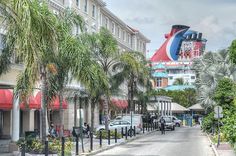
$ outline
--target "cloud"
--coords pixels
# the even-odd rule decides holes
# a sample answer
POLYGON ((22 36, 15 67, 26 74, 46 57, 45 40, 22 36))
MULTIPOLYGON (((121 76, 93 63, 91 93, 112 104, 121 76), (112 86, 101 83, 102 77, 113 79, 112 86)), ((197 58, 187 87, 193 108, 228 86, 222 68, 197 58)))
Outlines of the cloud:
POLYGON ((128 24, 142 31, 142 33, 151 39, 152 43, 148 47, 151 52, 160 47, 164 40, 164 35, 170 31, 172 25, 176 24, 180 24, 187 25, 192 29, 199 32, 202 32, 204 37, 208 40, 207 45, 207 50, 216 50, 222 48, 228 47, 232 40, 236 38, 236 21, 234 17, 236 13, 236 0, 183 0, 179 1, 167 0, 147 0, 143 1, 131 0, 105 0, 109 9, 128 24))
POLYGON ((137 24, 153 24, 155 22, 155 18, 151 17, 134 17, 132 18, 127 18, 126 21, 131 22, 137 24))

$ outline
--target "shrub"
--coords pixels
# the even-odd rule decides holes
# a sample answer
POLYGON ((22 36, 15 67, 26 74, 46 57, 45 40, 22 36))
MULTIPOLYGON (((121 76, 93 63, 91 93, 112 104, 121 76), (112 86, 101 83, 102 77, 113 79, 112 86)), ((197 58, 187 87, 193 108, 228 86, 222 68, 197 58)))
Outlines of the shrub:
MULTIPOLYGON (((104 130, 102 130, 102 139, 108 139, 108 131, 104 130)), ((111 129, 110 134, 111 139, 114 138, 115 138, 115 132, 116 131, 112 130, 111 129)), ((100 137, 100 133, 98 130, 96 133, 96 138, 99 138, 100 137)), ((117 132, 117 139, 120 139, 122 137, 120 133, 117 132)))
MULTIPOLYGON (((42 154, 44 150, 44 146, 45 144, 41 142, 41 140, 34 138, 28 138, 24 139, 20 139, 17 143, 17 144, 21 150, 23 145, 24 144, 26 148, 26 152, 31 153, 38 154, 42 154)), ((49 147, 49 153, 55 153, 60 154, 61 152, 61 141, 58 139, 49 139, 48 145, 49 147)), ((71 152, 73 145, 71 139, 66 139, 65 142, 65 155, 69 156, 70 154, 71 156, 71 152)))
POLYGON ((233 111, 224 111, 224 116, 223 121, 224 127, 223 125, 222 131, 226 136, 227 139, 233 146, 236 142, 236 114, 234 112, 236 111, 231 110, 233 111))
POLYGON ((202 127, 203 131, 208 132, 206 133, 211 133, 212 131, 212 126, 215 126, 214 112, 209 113, 206 117, 205 116, 202 123, 202 127))

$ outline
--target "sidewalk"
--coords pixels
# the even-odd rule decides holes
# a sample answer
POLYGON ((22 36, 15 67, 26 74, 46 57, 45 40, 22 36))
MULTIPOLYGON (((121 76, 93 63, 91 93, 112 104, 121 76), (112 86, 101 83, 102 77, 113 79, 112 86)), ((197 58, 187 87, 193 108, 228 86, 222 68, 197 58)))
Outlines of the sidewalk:
MULTIPOLYGON (((107 139, 103 139, 102 142, 102 147, 100 147, 99 140, 99 139, 94 138, 93 141, 93 151, 90 151, 90 140, 87 138, 84 139, 84 152, 82 152, 82 146, 80 141, 79 144, 79 154, 85 155, 89 155, 93 154, 106 150, 110 149, 121 144, 124 144, 131 141, 144 136, 149 134, 155 132, 157 130, 152 131, 145 131, 145 133, 141 132, 140 134, 136 134, 136 136, 131 138, 132 137, 128 136, 126 141, 125 137, 120 139, 117 139, 117 143, 115 143, 115 139, 111 139, 110 141, 110 145, 108 145, 108 141, 107 139)), ((75 144, 74 142, 74 146, 72 150, 72 155, 75 155, 75 144)))
POLYGON ((235 152, 229 143, 221 143, 219 147, 217 148, 216 144, 213 143, 210 138, 208 134, 206 134, 211 144, 211 146, 216 156, 236 156, 236 153, 235 152))
POLYGON ((234 151, 230 145, 231 144, 225 143, 224 143, 220 144, 220 145, 217 149, 216 145, 212 145, 215 146, 212 148, 215 148, 218 154, 218 156, 236 156, 235 152, 234 151))

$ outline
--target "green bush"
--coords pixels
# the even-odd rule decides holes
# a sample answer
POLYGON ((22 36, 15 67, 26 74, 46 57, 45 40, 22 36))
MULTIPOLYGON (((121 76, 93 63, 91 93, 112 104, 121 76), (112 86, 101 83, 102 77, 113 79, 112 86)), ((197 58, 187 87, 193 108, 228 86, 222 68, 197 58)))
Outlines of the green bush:
MULTIPOLYGON (((26 152, 29 153, 39 154, 43 153, 45 144, 41 142, 41 140, 34 138, 28 138, 24 139, 20 139, 17 143, 17 144, 21 150, 24 144, 26 148, 26 152)), ((56 153, 60 155, 61 151, 61 141, 58 139, 49 139, 48 143, 49 149, 49 153, 56 153)), ((71 155, 71 149, 72 151, 73 144, 70 138, 67 138, 65 141, 65 155, 67 156, 71 155)))
POLYGON ((233 145, 236 143, 236 116, 235 111, 231 110, 229 111, 225 110, 227 111, 224 111, 224 117, 222 121, 223 121, 224 126, 222 127, 222 131, 225 135, 228 141, 233 145))
POLYGON ((211 133, 212 131, 212 126, 215 125, 214 112, 209 113, 207 116, 205 116, 202 122, 202 127, 203 131, 208 132, 206 133, 211 133))
MULTIPOLYGON (((227 139, 224 133, 220 133, 220 142, 227 142, 227 139)), ((219 142, 218 141, 218 134, 214 134, 216 135, 212 136, 212 141, 215 143, 219 142)))
MULTIPOLYGON (((104 130, 102 130, 102 139, 108 139, 108 131, 104 130)), ((111 138, 115 138, 115 131, 113 130, 110 131, 110 136, 111 138)), ((119 139, 123 136, 121 134, 117 132, 117 139, 119 139)), ((99 138, 100 137, 100 133, 98 130, 96 133, 96 138, 99 138)))

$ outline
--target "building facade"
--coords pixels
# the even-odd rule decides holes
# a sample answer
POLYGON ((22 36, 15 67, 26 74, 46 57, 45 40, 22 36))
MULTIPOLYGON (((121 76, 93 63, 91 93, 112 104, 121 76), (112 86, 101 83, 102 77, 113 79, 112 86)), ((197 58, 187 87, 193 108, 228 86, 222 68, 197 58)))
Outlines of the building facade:
MULTIPOLYGON (((146 52, 146 44, 151 41, 148 39, 139 31, 130 27, 119 18, 106 8, 106 4, 101 0, 48 0, 49 7, 54 14, 58 14, 67 8, 69 8, 73 10, 84 18, 85 24, 85 31, 91 33, 95 32, 99 32, 100 28, 103 27, 107 28, 111 32, 118 42, 119 48, 119 52, 135 51, 146 52)), ((19 99, 13 97, 13 105, 9 106, 9 108, 2 108, 0 102, 0 138, 10 138, 14 141, 18 140, 20 136, 24 136, 24 131, 34 131, 39 129, 39 109, 21 109, 19 99)), ((79 105, 77 108, 77 112, 74 111, 74 100, 75 94, 81 94, 80 91, 83 90, 83 86, 79 82, 74 81, 70 84, 68 84, 68 90, 70 90, 70 94, 66 94, 67 98, 67 109, 64 110, 64 129, 68 130, 72 130, 75 123, 74 118, 76 112, 78 117, 79 117, 79 105)), ((23 69, 23 65, 18 63, 13 58, 11 67, 9 71, 5 74, 0 76, 0 89, 4 90, 9 90, 13 92, 12 88, 16 85, 16 79, 23 69)), ((90 123, 90 116, 91 106, 86 104, 82 101, 82 106, 81 115, 84 122, 90 123)), ((52 109, 49 115, 50 120, 56 125, 59 124, 59 109, 52 109)), ((99 109, 98 106, 95 110, 95 126, 99 124, 99 109)), ((80 34, 81 32, 79 26, 74 25, 73 34, 80 34)), ((0 28, 1 39, 4 35, 4 30, 0 28)), ((39 92, 39 90, 35 90, 34 96, 39 92)), ((0 50, 4 47, 0 44, 0 50)))

